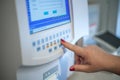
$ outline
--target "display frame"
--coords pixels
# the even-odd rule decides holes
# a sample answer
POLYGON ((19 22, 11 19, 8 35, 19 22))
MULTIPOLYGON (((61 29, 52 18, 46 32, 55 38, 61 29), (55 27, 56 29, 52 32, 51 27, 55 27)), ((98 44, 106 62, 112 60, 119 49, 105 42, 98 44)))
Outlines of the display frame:
MULTIPOLYGON (((58 16, 53 16, 48 18, 36 20, 34 21, 32 21, 32 12, 31 8, 32 8, 30 4, 29 0, 26 0, 26 6, 28 19, 29 25, 30 34, 34 34, 34 33, 49 29, 51 28, 58 27, 60 26, 71 22, 70 13, 70 7, 69 0, 65 0, 65 7, 64 5, 66 12, 66 14, 62 15, 64 14, 62 14, 58 16)), ((54 9, 53 12, 55 12, 54 9)), ((35 4, 34 5, 35 7, 35 4)))

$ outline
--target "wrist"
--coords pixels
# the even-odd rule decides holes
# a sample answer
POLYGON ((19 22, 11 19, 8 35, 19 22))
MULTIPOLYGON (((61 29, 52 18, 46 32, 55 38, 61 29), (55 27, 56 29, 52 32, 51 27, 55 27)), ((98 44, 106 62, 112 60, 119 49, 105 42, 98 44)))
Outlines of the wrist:
POLYGON ((107 71, 120 75, 120 57, 118 56, 113 56, 112 54, 110 59, 109 57, 110 61, 109 59, 108 64, 106 68, 107 71))

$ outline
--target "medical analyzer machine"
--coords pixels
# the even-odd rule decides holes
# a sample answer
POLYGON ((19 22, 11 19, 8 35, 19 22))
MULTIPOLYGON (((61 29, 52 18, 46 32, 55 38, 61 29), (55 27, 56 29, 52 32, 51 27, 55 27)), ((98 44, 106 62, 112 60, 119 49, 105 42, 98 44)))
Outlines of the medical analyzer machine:
POLYGON ((87 34, 88 34, 88 11, 87 0, 13 0, 9 1, 5 0, 1 0, 0 2, 1 8, 1 15, 2 23, 0 24, 2 28, 1 35, 2 36, 1 43, 1 66, 1 73, 0 79, 3 80, 56 80, 66 80, 70 73, 68 69, 74 62, 74 56, 73 52, 69 50, 64 48, 61 44, 61 39, 63 39, 74 44, 83 36, 87 34))

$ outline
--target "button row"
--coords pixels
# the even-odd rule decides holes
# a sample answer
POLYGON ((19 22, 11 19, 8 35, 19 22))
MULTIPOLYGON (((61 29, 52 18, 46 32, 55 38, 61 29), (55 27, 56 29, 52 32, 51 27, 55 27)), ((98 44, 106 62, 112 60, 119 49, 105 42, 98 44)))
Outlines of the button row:
POLYGON ((58 33, 48 36, 45 38, 43 38, 39 40, 32 42, 33 49, 34 48, 36 48, 36 51, 39 52, 47 49, 50 54, 51 52, 56 50, 62 47, 61 46, 60 40, 61 38, 65 40, 69 39, 70 35, 69 37, 70 33, 70 30, 68 29, 69 30, 62 31, 58 33))
POLYGON ((41 51, 42 50, 48 49, 49 52, 51 52, 58 49, 59 48, 61 48, 60 40, 58 40, 58 43, 51 43, 53 42, 48 43, 45 45, 44 45, 37 47, 37 52, 41 51))
POLYGON ((46 37, 45 39, 41 39, 40 41, 40 39, 36 41, 35 40, 32 44, 34 48, 36 45, 44 44, 44 43, 52 40, 56 38, 58 38, 66 34, 65 33, 67 34, 70 33, 70 30, 68 30, 58 33, 57 32, 55 36, 55 34, 52 36, 46 37))
MULTIPOLYGON (((40 50, 50 49, 47 51, 51 52, 58 49, 58 48, 62 48, 61 47, 60 39, 56 39, 58 40, 54 40, 53 42, 47 43, 37 47, 37 52, 42 51, 40 50), (53 48, 54 49, 51 48, 52 46, 53 48)), ((67 34, 66 38, 64 36, 63 39, 64 39, 70 38, 69 37, 67 34)))

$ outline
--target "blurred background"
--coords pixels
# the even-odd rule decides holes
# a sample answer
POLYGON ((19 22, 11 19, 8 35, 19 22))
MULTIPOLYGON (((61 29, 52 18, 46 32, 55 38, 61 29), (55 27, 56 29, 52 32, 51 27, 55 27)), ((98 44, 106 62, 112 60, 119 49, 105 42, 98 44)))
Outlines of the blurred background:
MULTIPOLYGON (((115 55, 120 56, 120 46, 119 48, 120 44, 120 0, 88 0, 88 4, 89 8, 88 12, 89 18, 89 35, 84 37, 83 43, 84 41, 83 45, 88 45, 95 44, 99 46, 113 55, 115 55)), ((120 80, 120 77, 114 74, 107 72, 88 73, 76 72, 67 80, 120 80)))
POLYGON ((84 37, 84 41, 85 45, 88 44, 86 45, 92 44, 96 44, 98 45, 107 51, 109 51, 111 53, 115 51, 117 50, 115 49, 119 49, 120 41, 120 0, 88 0, 89 10, 89 14, 88 12, 89 18, 89 35, 84 37))

